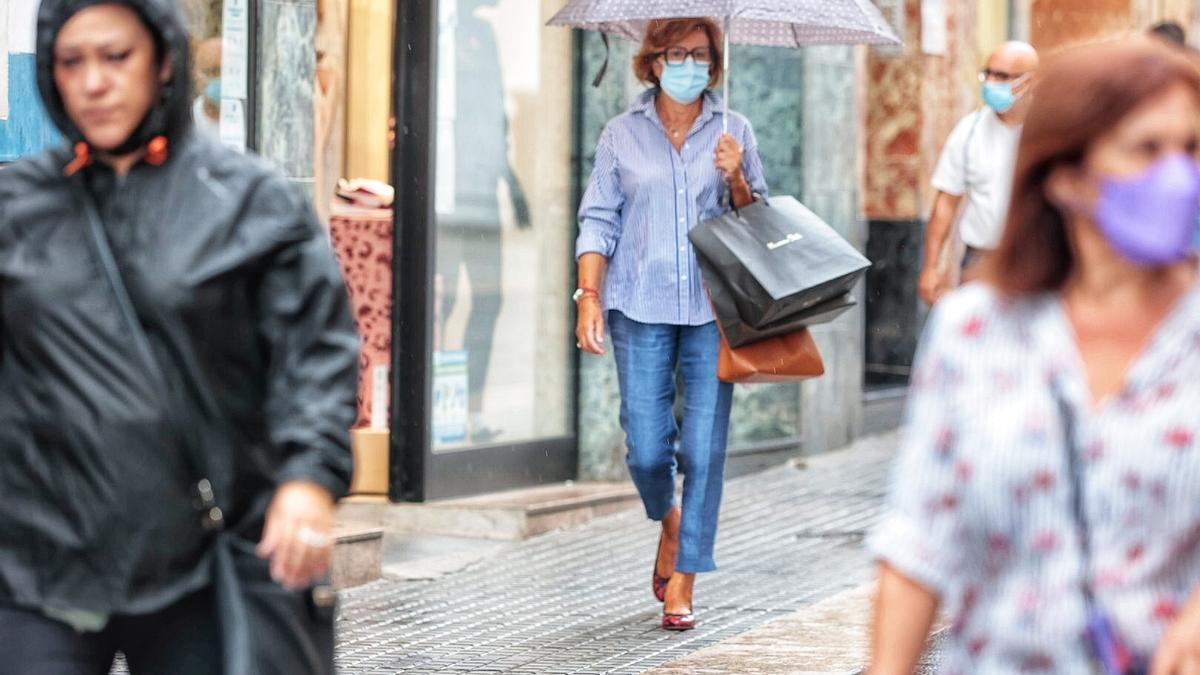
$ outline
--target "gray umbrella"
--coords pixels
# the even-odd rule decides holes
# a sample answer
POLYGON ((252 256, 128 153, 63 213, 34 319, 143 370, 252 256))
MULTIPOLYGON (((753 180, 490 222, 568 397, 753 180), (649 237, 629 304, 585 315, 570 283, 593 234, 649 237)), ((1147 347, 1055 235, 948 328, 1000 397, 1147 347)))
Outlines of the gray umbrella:
MULTIPOLYGON (((572 0, 549 20, 548 25, 581 28, 641 40, 649 21, 682 17, 712 17, 724 23, 724 72, 729 73, 729 43, 800 48, 806 46, 836 44, 900 44, 900 39, 870 0, 572 0)), ((729 77, 725 77, 724 94, 728 100, 729 77)))

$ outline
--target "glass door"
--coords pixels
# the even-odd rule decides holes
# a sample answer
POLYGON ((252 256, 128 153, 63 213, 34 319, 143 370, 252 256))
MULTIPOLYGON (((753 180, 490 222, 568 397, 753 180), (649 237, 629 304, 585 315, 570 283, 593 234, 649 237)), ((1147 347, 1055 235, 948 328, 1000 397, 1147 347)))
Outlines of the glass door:
MULTIPOLYGON (((573 50, 570 31, 543 27, 546 19, 561 3, 556 0, 439 0, 426 18, 435 29, 427 67, 405 68, 408 87, 416 87, 425 76, 434 102, 426 124, 432 148, 427 163, 401 168, 426 186, 422 199, 427 240, 427 305, 418 319, 426 320, 426 336, 427 436, 421 468, 405 475, 410 486, 422 476, 425 499, 501 490, 575 477, 575 362, 571 292, 573 288, 572 125, 573 50)), ((411 11, 399 25, 415 27, 411 11)), ((401 228, 417 228, 423 224, 409 221, 401 228)))

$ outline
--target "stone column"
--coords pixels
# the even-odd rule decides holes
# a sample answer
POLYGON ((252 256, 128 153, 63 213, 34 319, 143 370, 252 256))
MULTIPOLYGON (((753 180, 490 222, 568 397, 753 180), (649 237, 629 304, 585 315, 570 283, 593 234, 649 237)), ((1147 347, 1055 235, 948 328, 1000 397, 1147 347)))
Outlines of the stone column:
MULTIPOLYGON (((857 63, 855 49, 847 47, 821 47, 806 50, 804 59, 803 168, 804 173, 802 201, 860 250, 865 250, 866 236, 858 186, 861 127, 859 123, 857 63)), ((811 329, 825 361, 826 375, 806 382, 802 386, 800 427, 805 453, 821 452, 845 445, 860 434, 863 426, 862 403, 864 356, 864 334, 863 291, 861 287, 855 292, 861 304, 835 322, 811 329)))

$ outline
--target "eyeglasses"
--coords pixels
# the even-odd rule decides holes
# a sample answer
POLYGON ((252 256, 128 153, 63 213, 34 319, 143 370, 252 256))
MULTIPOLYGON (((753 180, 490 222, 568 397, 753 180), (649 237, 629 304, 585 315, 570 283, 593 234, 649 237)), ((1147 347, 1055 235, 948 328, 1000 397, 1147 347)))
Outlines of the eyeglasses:
POLYGON ((680 47, 671 47, 666 50, 659 53, 659 56, 665 58, 667 65, 680 65, 684 63, 689 56, 699 65, 711 65, 713 58, 713 49, 706 47, 701 47, 690 50, 680 47))
POLYGON ((981 83, 989 81, 1000 82, 1011 82, 1025 77, 1029 73, 1010 73, 1002 71, 993 70, 986 68, 978 73, 978 78, 981 83))

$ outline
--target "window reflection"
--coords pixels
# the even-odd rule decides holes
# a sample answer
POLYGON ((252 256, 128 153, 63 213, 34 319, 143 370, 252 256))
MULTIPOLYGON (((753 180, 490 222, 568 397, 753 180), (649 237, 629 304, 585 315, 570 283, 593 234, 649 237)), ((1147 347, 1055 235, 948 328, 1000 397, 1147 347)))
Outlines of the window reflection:
POLYGON ((439 7, 437 166, 435 201, 437 216, 437 253, 433 422, 435 447, 445 450, 568 435, 572 419, 572 360, 569 353, 570 301, 569 239, 573 233, 569 212, 571 49, 569 32, 543 28, 541 12, 559 3, 522 0, 440 0, 439 7))
POLYGON ((197 94, 193 106, 193 119, 198 130, 214 137, 220 136, 221 74, 222 39, 218 36, 210 36, 199 41, 194 48, 194 90, 197 94))
POLYGON ((219 138, 221 97, 220 86, 222 47, 222 19, 224 4, 223 0, 183 0, 182 4, 191 38, 193 91, 195 95, 192 108, 194 125, 201 132, 219 138))

